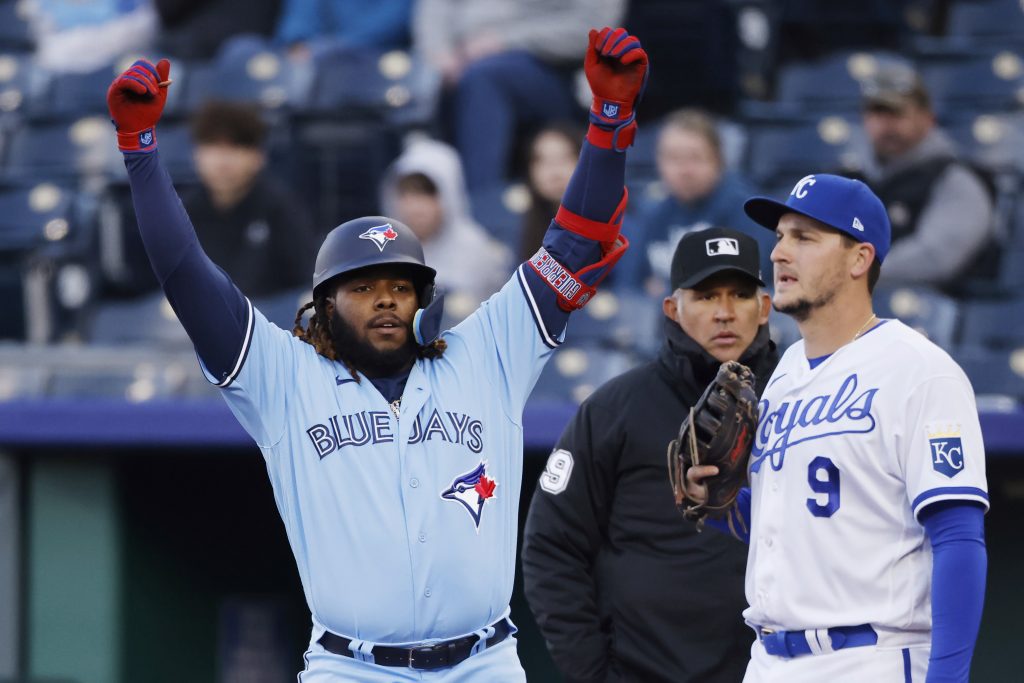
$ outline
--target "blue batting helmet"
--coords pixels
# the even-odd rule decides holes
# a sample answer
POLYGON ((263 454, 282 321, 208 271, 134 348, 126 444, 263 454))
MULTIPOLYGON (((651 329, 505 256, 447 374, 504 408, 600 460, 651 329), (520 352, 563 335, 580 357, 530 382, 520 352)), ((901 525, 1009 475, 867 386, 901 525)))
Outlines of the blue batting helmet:
POLYGON ((401 222, 382 216, 368 216, 345 222, 329 232, 317 254, 313 277, 313 291, 315 297, 320 287, 334 278, 364 268, 383 265, 409 266, 417 286, 420 310, 414 324, 418 343, 424 344, 434 340, 439 332, 443 296, 436 294, 435 282, 436 271, 425 264, 422 246, 413 231, 401 222))

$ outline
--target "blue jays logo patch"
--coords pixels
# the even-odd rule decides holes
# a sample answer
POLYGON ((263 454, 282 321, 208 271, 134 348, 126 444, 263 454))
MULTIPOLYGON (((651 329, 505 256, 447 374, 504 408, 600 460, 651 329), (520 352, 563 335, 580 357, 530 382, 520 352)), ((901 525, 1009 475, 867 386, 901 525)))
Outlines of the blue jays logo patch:
POLYGON ((498 482, 486 476, 486 461, 481 461, 479 465, 471 471, 455 478, 449 488, 440 494, 442 499, 455 502, 463 506, 471 516, 478 533, 483 509, 486 501, 494 497, 494 491, 498 482))
POLYGON ((619 105, 615 104, 605 103, 602 106, 602 114, 606 117, 611 118, 616 118, 619 114, 619 105))
POLYGON ((139 135, 139 144, 144 147, 153 144, 153 130, 146 130, 139 135))
POLYGON ((932 458, 932 465, 934 470, 951 478, 964 469, 964 456, 962 442, 960 436, 939 436, 928 440, 932 458))
POLYGON ((383 225, 371 227, 359 236, 360 239, 366 239, 372 241, 382 253, 386 245, 397 238, 398 234, 391 224, 383 224, 383 225))

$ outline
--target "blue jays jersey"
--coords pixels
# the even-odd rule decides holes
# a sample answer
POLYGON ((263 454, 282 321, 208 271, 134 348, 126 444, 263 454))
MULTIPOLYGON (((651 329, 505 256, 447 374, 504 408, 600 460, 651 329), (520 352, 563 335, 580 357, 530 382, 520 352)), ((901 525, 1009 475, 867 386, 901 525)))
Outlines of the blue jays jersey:
POLYGON ((343 366, 317 354, 313 347, 272 324, 250 304, 249 329, 238 364, 223 393, 233 413, 262 450, 314 622, 314 641, 326 630, 358 639, 395 644, 453 637, 475 631, 499 619, 508 609, 514 574, 523 445, 522 414, 525 402, 556 341, 545 331, 520 269, 502 289, 444 337, 448 347, 442 358, 416 361, 398 407, 394 409, 364 376, 357 383, 343 366))
POLYGON ((811 369, 801 341, 788 348, 770 380, 760 402, 760 421, 751 460, 751 531, 746 586, 749 608, 743 613, 749 623, 776 629, 799 630, 870 623, 878 634, 880 646, 926 645, 930 642, 932 557, 929 542, 917 517, 924 507, 939 500, 967 500, 988 507, 984 448, 972 387, 960 367, 941 349, 898 321, 889 320, 842 348, 811 369))

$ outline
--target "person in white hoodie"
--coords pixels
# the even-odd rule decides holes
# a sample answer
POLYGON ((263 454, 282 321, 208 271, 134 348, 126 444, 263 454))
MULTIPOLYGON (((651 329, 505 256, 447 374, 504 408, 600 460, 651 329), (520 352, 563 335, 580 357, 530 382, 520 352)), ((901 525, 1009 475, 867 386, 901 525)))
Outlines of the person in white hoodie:
POLYGON ((381 207, 385 215, 392 216, 409 226, 421 241, 426 261, 437 270, 437 284, 446 294, 446 311, 456 322, 463 318, 503 285, 512 263, 512 253, 508 247, 494 239, 471 217, 461 162, 455 150, 447 144, 427 138, 415 138, 389 168, 381 183, 381 207))

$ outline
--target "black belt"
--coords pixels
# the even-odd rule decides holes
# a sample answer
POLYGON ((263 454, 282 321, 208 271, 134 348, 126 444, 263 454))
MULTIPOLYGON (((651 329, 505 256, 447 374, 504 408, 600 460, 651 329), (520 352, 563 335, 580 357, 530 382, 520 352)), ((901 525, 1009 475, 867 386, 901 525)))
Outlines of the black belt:
MULTIPOLYGON (((473 647, 480 641, 477 635, 470 635, 425 646, 408 648, 379 645, 373 645, 371 652, 375 664, 392 667, 404 667, 423 670, 432 670, 455 666, 471 656, 473 647)), ((352 639, 326 631, 317 642, 327 651, 337 655, 355 658, 350 646, 352 639)), ((485 642, 488 648, 499 644, 513 632, 513 628, 506 618, 492 624, 496 632, 485 642)))

